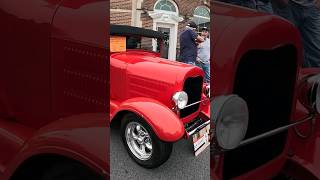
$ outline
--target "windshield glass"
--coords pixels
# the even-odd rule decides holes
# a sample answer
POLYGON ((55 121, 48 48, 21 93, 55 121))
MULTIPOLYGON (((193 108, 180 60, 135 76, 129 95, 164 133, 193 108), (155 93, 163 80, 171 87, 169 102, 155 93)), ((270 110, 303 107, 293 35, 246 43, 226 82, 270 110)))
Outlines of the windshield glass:
POLYGON ((167 59, 167 56, 165 56, 165 52, 163 50, 163 43, 162 39, 153 38, 137 36, 111 36, 110 39, 110 52, 114 53, 117 52, 125 52, 128 50, 142 50, 157 53, 159 53, 159 56, 167 59))
POLYGON ((131 36, 126 38, 126 48, 129 49, 138 49, 155 52, 160 53, 161 41, 155 38, 141 37, 135 37, 131 36))

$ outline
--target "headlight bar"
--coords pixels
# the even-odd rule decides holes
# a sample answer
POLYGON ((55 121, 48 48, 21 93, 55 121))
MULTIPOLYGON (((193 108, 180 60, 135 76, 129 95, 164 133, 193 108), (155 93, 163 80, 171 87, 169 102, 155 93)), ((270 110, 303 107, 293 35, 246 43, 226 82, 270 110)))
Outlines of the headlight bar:
POLYGON ((315 116, 314 115, 310 115, 298 121, 285 126, 280 127, 275 129, 259 135, 253 137, 245 140, 241 142, 239 146, 243 146, 254 142, 274 135, 282 132, 292 127, 294 127, 300 124, 304 123, 313 119, 314 119, 315 116))
POLYGON ((209 100, 209 98, 205 99, 204 99, 193 103, 186 106, 185 107, 185 108, 198 104, 202 102, 204 102, 209 100))

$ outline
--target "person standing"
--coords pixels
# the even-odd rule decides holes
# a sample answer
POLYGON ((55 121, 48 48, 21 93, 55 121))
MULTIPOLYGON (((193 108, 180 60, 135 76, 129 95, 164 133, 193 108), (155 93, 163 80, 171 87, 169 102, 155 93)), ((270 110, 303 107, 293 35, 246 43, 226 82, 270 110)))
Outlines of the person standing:
POLYGON ((210 45, 209 32, 207 27, 203 27, 201 30, 201 35, 204 39, 204 42, 200 43, 198 46, 198 53, 197 58, 196 65, 203 69, 203 70, 205 74, 205 82, 210 83, 210 45))
POLYGON ((320 0, 274 0, 273 5, 275 14, 279 15, 288 20, 296 26, 299 30, 302 38, 304 49, 304 58, 303 67, 320 67, 320 0))
POLYGON ((203 42, 204 40, 203 38, 196 33, 197 25, 192 21, 190 21, 187 25, 185 29, 180 35, 180 58, 182 62, 194 65, 196 65, 197 51, 197 44, 203 42))
POLYGON ((272 5, 270 0, 223 0, 221 1, 225 2, 241 6, 253 9, 255 9, 262 12, 271 13, 272 15, 273 11, 272 5))

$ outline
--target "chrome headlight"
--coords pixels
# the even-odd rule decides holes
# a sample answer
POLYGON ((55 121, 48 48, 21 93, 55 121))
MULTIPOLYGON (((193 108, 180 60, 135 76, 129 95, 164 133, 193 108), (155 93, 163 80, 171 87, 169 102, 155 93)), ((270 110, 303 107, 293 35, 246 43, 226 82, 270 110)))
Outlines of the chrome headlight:
POLYGON ((319 74, 307 78, 303 83, 302 89, 300 91, 300 96, 299 98, 301 103, 310 111, 320 114, 320 74, 319 74))
POLYGON ((228 96, 221 96, 216 98, 212 101, 211 110, 211 118, 214 123, 214 134, 215 142, 219 148, 226 150, 230 150, 235 148, 239 146, 241 142, 244 138, 247 130, 249 118, 249 114, 247 104, 243 99, 236 95, 232 95, 228 96))
POLYGON ((188 96, 186 92, 182 91, 181 92, 177 92, 173 95, 172 99, 174 102, 177 108, 180 109, 180 110, 185 108, 188 102, 188 96))

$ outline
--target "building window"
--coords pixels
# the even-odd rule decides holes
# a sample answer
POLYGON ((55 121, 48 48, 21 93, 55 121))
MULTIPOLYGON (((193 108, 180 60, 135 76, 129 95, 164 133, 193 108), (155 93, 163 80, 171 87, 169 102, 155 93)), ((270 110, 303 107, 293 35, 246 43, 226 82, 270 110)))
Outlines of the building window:
POLYGON ((159 0, 155 5, 154 9, 157 10, 163 11, 167 11, 175 13, 177 13, 177 9, 175 5, 175 3, 170 0, 159 0))
POLYGON ((194 11, 193 17, 193 21, 198 25, 198 31, 200 31, 202 27, 208 27, 209 29, 210 25, 210 12, 208 8, 204 6, 201 6, 197 7, 194 11))

